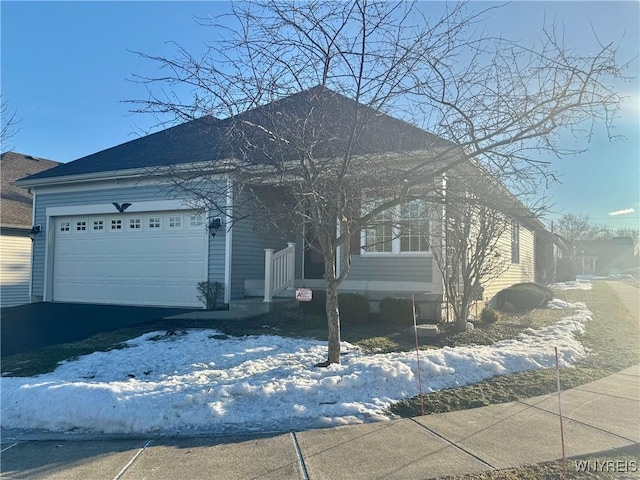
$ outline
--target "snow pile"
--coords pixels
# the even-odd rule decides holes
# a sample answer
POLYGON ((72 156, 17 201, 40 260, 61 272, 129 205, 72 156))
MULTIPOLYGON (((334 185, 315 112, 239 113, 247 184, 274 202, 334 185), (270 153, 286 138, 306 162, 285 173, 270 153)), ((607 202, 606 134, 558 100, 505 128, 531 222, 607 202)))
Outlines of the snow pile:
POLYGON ((572 289, 587 290, 592 290, 592 285, 589 281, 577 279, 578 280, 557 283, 550 285, 551 288, 557 290, 568 290, 572 289))
POLYGON ((587 308, 585 303, 583 302, 570 303, 563 300, 557 299, 553 299, 546 304, 546 307, 550 309, 563 309, 567 308, 576 309, 586 310, 587 308))
MULTIPOLYGON (((1 378, 2 428, 12 428, 115 433, 212 433, 313 428, 391 419, 386 409, 393 403, 418 394, 416 353, 365 354, 352 345, 344 342, 342 364, 319 369, 313 366, 327 357, 326 342, 270 336, 226 337, 213 330, 195 330, 168 337, 161 332, 149 333, 128 342, 128 348, 94 353, 63 364, 54 372, 31 378, 1 378)), ((502 341, 491 346, 450 347, 422 352, 420 362, 424 389, 428 392, 474 383, 494 376, 554 365, 554 347, 558 346, 560 366, 565 367, 585 356, 585 349, 577 338, 590 318, 589 310, 581 309, 552 326, 539 330, 530 330, 513 340, 502 341)))

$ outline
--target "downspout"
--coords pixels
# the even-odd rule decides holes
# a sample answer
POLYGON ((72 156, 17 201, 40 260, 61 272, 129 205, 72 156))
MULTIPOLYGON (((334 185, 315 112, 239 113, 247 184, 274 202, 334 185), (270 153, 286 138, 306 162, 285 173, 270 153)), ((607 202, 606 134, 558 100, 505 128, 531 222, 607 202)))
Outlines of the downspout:
POLYGON ((229 304, 231 300, 231 287, 232 249, 232 238, 233 222, 231 221, 233 212, 233 183, 231 179, 227 177, 226 184, 226 201, 225 242, 224 285, 224 303, 229 304))
POLYGON ((447 251, 448 244, 447 211, 447 199, 448 197, 446 193, 447 178, 445 175, 436 176, 436 187, 439 191, 439 195, 437 191, 435 196, 439 196, 442 200, 442 206, 440 214, 441 221, 440 228, 441 230, 440 235, 442 240, 440 245, 441 253, 440 251, 441 258, 444 258, 444 271, 440 271, 441 276, 440 280, 443 299, 445 303, 446 321, 449 321, 450 314, 449 309, 448 293, 446 288, 445 277, 449 271, 449 257, 447 251))
MULTIPOLYGON (((33 270, 34 260, 35 240, 31 242, 31 248, 30 263, 29 267, 30 271, 29 276, 29 303, 33 303, 33 270)), ((32 205, 31 226, 35 226, 36 202, 36 191, 35 188, 32 192, 32 205)), ((45 230, 45 236, 49 233, 45 230)), ((31 189, 28 190, 31 191, 31 189)))

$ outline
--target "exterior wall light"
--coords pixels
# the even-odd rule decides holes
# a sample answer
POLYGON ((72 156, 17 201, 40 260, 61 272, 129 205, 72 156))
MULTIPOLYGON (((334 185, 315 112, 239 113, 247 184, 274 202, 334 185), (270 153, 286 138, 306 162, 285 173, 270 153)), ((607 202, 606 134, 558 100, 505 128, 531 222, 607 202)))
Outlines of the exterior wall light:
POLYGON ((29 236, 32 242, 34 241, 37 236, 42 230, 40 225, 33 225, 29 232, 29 236))
POLYGON ((210 221, 208 228, 212 238, 214 237, 221 226, 221 218, 217 217, 210 221))

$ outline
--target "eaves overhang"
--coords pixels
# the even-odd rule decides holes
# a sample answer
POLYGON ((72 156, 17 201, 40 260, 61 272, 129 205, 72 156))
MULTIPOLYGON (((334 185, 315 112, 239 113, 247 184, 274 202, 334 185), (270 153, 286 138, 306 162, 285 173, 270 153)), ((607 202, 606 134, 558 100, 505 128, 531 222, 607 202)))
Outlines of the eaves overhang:
POLYGON ((94 182, 105 180, 114 180, 147 177, 161 177, 176 174, 182 171, 187 172, 193 172, 200 171, 204 174, 220 174, 229 173, 237 162, 234 158, 221 161, 216 161, 214 166, 211 162, 200 162, 158 167, 147 167, 104 171, 70 175, 64 175, 30 179, 27 177, 13 182, 14 185, 24 188, 33 188, 47 186, 53 186, 94 182))

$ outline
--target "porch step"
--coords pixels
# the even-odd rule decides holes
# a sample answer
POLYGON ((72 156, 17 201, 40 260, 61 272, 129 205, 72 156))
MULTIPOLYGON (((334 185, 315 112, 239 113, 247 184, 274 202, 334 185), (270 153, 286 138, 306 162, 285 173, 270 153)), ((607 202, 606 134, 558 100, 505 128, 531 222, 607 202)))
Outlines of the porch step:
POLYGON ((274 298, 272 302, 264 302, 262 297, 251 297, 240 300, 232 300, 229 305, 229 311, 236 312, 241 312, 246 314, 257 315, 271 312, 293 307, 295 302, 292 298, 274 298))

